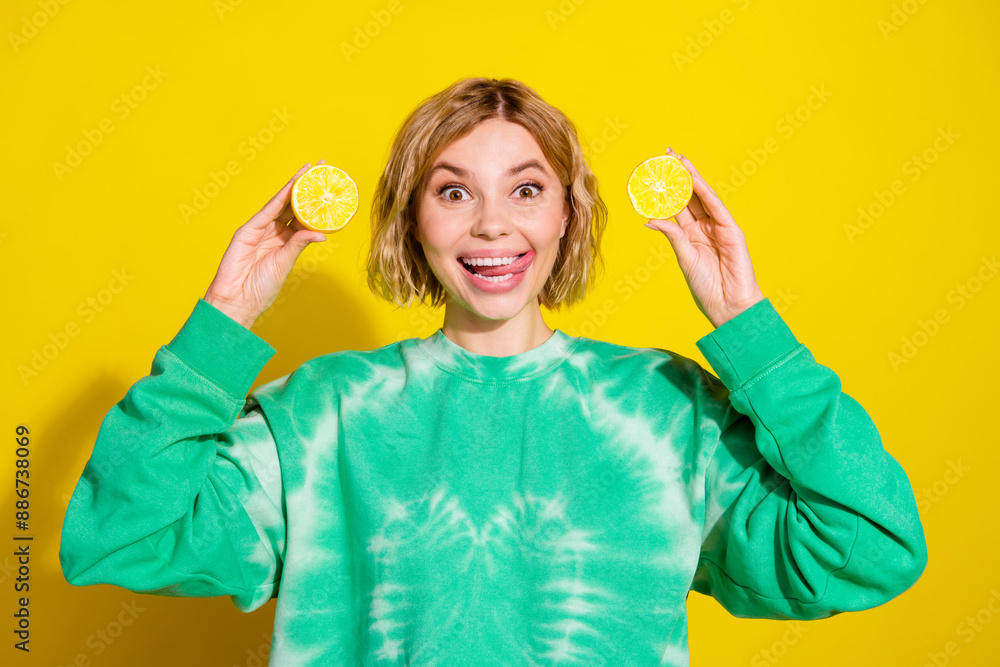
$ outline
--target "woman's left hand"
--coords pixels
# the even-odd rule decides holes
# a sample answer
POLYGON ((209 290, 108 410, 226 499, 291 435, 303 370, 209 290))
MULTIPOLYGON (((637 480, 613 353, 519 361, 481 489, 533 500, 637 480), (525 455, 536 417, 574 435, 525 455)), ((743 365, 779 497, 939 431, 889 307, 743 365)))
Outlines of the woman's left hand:
POLYGON ((698 308, 716 328, 735 317, 764 298, 756 279, 744 234, 715 192, 701 176, 688 159, 669 149, 667 154, 677 157, 692 175, 694 192, 687 206, 674 217, 676 224, 668 220, 650 220, 646 225, 660 231, 666 235, 677 257, 679 265, 698 308))

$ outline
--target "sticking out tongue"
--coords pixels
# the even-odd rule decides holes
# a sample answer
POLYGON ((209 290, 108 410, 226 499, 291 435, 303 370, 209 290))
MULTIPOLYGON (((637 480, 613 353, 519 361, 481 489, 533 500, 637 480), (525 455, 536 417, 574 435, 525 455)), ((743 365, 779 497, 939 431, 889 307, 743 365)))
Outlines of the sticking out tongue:
POLYGON ((464 265, 471 271, 479 275, 489 277, 501 276, 515 272, 520 268, 523 262, 517 260, 507 265, 488 266, 476 266, 464 265))
POLYGON ((511 272, 511 265, 488 266, 470 266, 469 268, 476 274, 489 277, 506 275, 506 274, 511 272))

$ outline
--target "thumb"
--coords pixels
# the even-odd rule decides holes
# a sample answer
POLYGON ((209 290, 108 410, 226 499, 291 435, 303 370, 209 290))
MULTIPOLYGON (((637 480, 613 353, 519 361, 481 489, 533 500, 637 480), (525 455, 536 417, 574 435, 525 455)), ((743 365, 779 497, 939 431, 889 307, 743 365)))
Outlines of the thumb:
POLYGON ((306 229, 298 231, 290 237, 282 250, 283 254, 291 255, 294 258, 301 254, 305 247, 311 243, 316 242, 323 242, 327 239, 324 234, 310 230, 306 229))
POLYGON ((667 219, 647 222, 645 226, 662 232, 667 238, 679 258, 686 254, 689 249, 689 243, 682 229, 672 220, 667 219))

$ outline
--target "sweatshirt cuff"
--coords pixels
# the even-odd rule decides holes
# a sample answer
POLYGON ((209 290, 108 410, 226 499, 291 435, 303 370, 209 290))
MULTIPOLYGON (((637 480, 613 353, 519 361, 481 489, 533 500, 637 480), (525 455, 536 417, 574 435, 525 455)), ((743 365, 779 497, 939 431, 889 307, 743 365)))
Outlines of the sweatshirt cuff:
POLYGON ((743 386, 746 382, 781 358, 796 350, 800 344, 767 297, 760 301, 697 341, 696 345, 729 390, 734 391, 743 386))
POLYGON ((273 347, 248 329, 200 297, 193 310, 180 330, 165 348, 232 395, 241 398, 246 396, 257 376, 276 351, 273 347))

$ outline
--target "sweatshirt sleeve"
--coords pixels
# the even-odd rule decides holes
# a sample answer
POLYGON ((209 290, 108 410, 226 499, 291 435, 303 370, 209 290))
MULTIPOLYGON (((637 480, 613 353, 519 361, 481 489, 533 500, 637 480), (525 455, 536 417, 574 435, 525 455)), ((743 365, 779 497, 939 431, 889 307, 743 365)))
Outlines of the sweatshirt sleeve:
POLYGON ((837 374, 816 361, 810 351, 798 341, 766 298, 696 342, 719 378, 700 370, 701 397, 715 407, 703 408, 699 433, 709 441, 704 478, 705 517, 701 553, 691 589, 715 598, 737 617, 815 619, 881 605, 914 585, 927 563, 926 544, 912 488, 900 464, 884 450, 875 425, 860 404, 843 391, 837 374))
POLYGON ((285 536, 281 475, 274 438, 258 403, 246 392, 275 350, 269 344, 201 298, 172 342, 159 348, 153 360, 151 374, 137 381, 104 418, 92 453, 73 492, 63 522, 59 556, 64 576, 71 585, 113 584, 141 593, 183 597, 231 596, 233 604, 244 613, 256 609, 277 594, 285 536))

